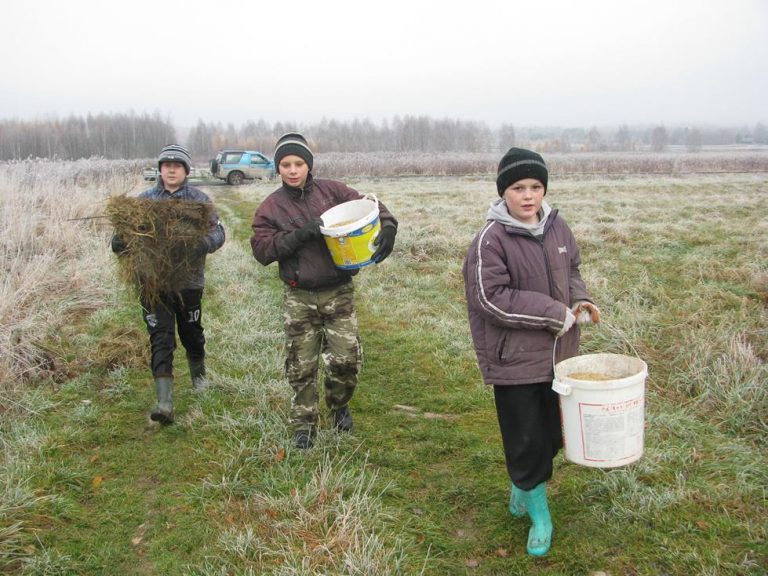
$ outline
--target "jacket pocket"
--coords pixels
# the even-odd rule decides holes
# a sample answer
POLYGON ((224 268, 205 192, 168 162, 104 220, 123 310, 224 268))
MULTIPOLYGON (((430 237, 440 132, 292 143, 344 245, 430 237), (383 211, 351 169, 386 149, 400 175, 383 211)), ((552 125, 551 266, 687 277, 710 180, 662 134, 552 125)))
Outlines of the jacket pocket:
POLYGON ((281 276, 284 281, 291 286, 297 286, 299 279, 299 267, 298 258, 292 257, 280 262, 280 266, 281 276))
POLYGON ((506 347, 508 338, 508 333, 504 332, 501 336, 497 345, 496 354, 495 356, 499 363, 503 364, 506 361, 507 355, 506 347))
POLYGON ((499 340, 496 350, 496 358, 500 364, 518 363, 522 362, 527 363, 527 359, 536 358, 547 354, 551 355, 553 343, 553 336, 548 332, 544 330, 507 330, 502 335, 499 340))

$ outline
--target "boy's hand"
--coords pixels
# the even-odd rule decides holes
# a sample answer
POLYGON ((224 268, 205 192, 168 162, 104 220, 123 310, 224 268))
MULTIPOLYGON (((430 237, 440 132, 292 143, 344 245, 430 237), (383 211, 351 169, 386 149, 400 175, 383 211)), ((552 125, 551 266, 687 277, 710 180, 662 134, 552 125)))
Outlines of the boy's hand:
POLYGON ((392 226, 385 226, 387 227, 382 227, 374 243, 377 247, 371 258, 376 264, 381 262, 390 255, 394 247, 396 232, 396 228, 392 226))
POLYGON ((576 324, 596 324, 600 322, 600 312, 597 306, 589 302, 581 301, 575 304, 573 308, 573 312, 576 317, 576 324))
POLYGON ((295 231, 295 234, 298 240, 303 243, 313 239, 320 238, 322 235, 320 227, 323 223, 320 218, 316 218, 309 221, 303 226, 295 231))
POLYGON ((122 255, 128 252, 128 245, 121 237, 117 235, 113 235, 111 242, 111 248, 114 253, 118 255, 122 255))
POLYGON ((570 309, 566 307, 566 317, 564 321, 563 326, 559 332, 556 335, 558 338, 564 335, 574 324, 576 320, 576 316, 574 314, 570 309))

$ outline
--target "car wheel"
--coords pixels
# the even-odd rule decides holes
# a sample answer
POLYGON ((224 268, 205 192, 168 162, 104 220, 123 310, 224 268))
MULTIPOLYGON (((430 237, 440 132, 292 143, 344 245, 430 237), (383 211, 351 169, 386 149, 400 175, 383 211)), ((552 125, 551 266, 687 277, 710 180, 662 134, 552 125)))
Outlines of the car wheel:
POLYGON ((233 171, 228 175, 227 180, 228 184, 236 186, 236 185, 240 185, 243 181, 244 177, 243 173, 237 171, 233 171))

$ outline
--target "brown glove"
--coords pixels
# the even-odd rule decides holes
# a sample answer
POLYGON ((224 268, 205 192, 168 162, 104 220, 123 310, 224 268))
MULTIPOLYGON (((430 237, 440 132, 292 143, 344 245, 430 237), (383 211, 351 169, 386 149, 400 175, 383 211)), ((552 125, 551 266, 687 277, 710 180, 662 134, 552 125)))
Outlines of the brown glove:
POLYGON ((574 306, 572 310, 576 318, 576 324, 598 324, 600 321, 600 311, 596 305, 586 301, 579 301, 574 306))

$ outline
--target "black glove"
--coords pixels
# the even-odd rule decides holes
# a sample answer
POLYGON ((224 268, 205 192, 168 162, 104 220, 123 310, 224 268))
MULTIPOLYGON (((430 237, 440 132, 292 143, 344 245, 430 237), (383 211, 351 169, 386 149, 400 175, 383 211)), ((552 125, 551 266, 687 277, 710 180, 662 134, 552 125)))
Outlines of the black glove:
POLYGON ((378 247, 371 258, 376 263, 380 263, 390 255, 394 247, 397 229, 392 226, 385 226, 387 227, 382 227, 377 237, 374 241, 374 245, 378 247))
POLYGON ((128 245, 121 237, 117 235, 113 235, 111 242, 111 247, 112 251, 116 254, 121 255, 125 254, 128 250, 128 245))
POLYGON ((322 235, 320 228, 323 223, 320 218, 316 218, 309 221, 303 226, 295 231, 296 238, 302 243, 306 242, 313 239, 320 238, 322 235))

